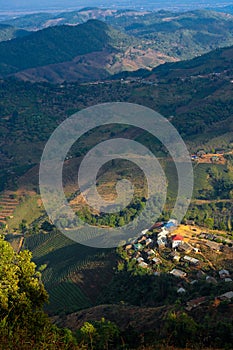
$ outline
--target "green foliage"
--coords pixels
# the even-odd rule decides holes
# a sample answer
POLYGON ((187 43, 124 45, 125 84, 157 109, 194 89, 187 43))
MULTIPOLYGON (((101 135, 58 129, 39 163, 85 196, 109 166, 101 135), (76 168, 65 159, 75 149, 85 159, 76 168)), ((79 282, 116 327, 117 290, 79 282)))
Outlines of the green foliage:
POLYGON ((1 285, 0 296, 0 314, 5 317, 11 318, 12 320, 17 319, 19 313, 28 314, 26 313, 34 308, 40 307, 46 302, 48 297, 43 285, 40 280, 40 276, 36 271, 36 265, 31 260, 32 255, 29 251, 24 251, 17 254, 14 252, 10 244, 1 239, 0 242, 0 257, 1 261, 0 268, 1 285))
POLYGON ((214 348, 218 348, 230 349, 232 340, 233 323, 225 320, 223 321, 214 322, 207 316, 203 318, 201 323, 197 323, 194 318, 186 313, 178 312, 170 312, 165 319, 165 333, 169 334, 168 341, 168 345, 178 346, 182 348, 190 347, 194 346, 198 346, 202 348, 206 346, 210 346, 214 348))
POLYGON ((198 344, 198 340, 197 336, 198 332, 198 327, 197 323, 193 320, 193 318, 189 316, 185 313, 182 313, 178 314, 174 312, 170 312, 172 313, 169 313, 165 322, 165 326, 167 334, 169 334, 169 340, 170 344, 177 346, 179 346, 183 348, 188 346, 193 343, 198 344))
POLYGON ((135 199, 125 208, 118 213, 110 214, 100 213, 100 215, 92 215, 90 211, 91 210, 89 210, 85 208, 83 210, 76 213, 78 217, 82 219, 85 222, 89 224, 99 226, 120 227, 125 225, 134 220, 141 212, 145 206, 146 200, 145 198, 140 199, 142 200, 136 199, 135 199))
MULTIPOLYGON (((51 275, 49 280, 50 284, 47 283, 47 288, 49 292, 50 300, 49 298, 50 304, 45 308, 52 313, 56 314, 62 312, 70 313, 82 309, 87 308, 91 306, 91 302, 85 294, 85 291, 83 292, 80 287, 71 280, 70 281, 67 275, 65 281, 61 281, 56 285, 52 284, 53 277, 51 275)), ((45 275, 45 280, 47 281, 46 274, 45 275)))
POLYGON ((84 345, 87 345, 89 350, 107 350, 114 349, 118 348, 120 341, 120 332, 117 326, 113 323, 102 318, 101 321, 96 321, 92 323, 86 322, 84 324, 77 333, 77 338, 79 342, 84 345))
POLYGON ((214 219, 212 218, 206 218, 204 221, 205 226, 210 229, 213 229, 214 225, 214 219))
POLYGON ((41 225, 41 229, 44 231, 49 232, 53 231, 54 227, 54 225, 53 225, 49 222, 48 221, 44 221, 41 225))
POLYGON ((112 48, 111 44, 115 45, 110 36, 111 32, 106 24, 96 20, 91 20, 79 26, 61 26, 48 28, 31 34, 17 40, 0 43, 0 73, 3 75, 7 75, 11 73, 15 73, 21 70, 35 67, 44 66, 57 63, 70 61, 77 56, 87 54, 91 52, 101 51, 105 48, 112 48))
POLYGON ((131 271, 119 271, 115 276, 111 282, 108 287, 104 292, 99 301, 101 303, 114 303, 118 302, 123 301, 132 305, 145 306, 160 306, 166 304, 173 303, 177 298, 177 294, 176 290, 177 280, 175 277, 168 274, 163 274, 160 276, 156 276, 150 275, 143 269, 138 272, 135 268, 131 271))
MULTIPOLYGON (((81 281, 85 273, 89 276, 89 268, 93 274, 97 273, 99 277, 98 265, 108 265, 110 257, 110 251, 108 250, 90 248, 74 242, 69 239, 58 231, 54 230, 47 234, 42 233, 25 237, 23 249, 28 249, 32 251, 34 260, 38 266, 46 266, 42 273, 42 280, 50 296, 48 305, 46 305, 46 310, 53 314, 60 312, 74 312, 81 309, 89 307, 93 305, 93 300, 90 300, 88 289, 89 283, 93 284, 92 277, 88 277, 90 279, 84 287, 81 281), (69 302, 66 301, 69 294, 69 302)), ((96 291, 97 294, 101 291, 96 291)))
POLYGON ((217 229, 231 232, 233 223, 232 214, 232 203, 229 201, 212 201, 214 202, 209 202, 202 204, 191 204, 185 218, 190 220, 194 220, 196 224, 201 225, 199 226, 204 226, 210 229, 217 229))
POLYGON ((48 295, 41 281, 41 274, 37 272, 35 263, 31 262, 32 254, 28 251, 23 251, 18 254, 14 252, 12 247, 1 236, 0 241, 0 334, 0 349, 9 350, 18 350, 35 349, 42 350, 46 348, 61 349, 78 349, 75 339, 69 331, 59 329, 51 324, 48 318, 42 310, 44 304, 48 299, 48 295))
POLYGON ((215 48, 232 45, 232 36, 230 28, 232 27, 232 21, 229 22, 228 18, 221 15, 215 12, 205 11, 193 11, 182 13, 174 13, 167 11, 150 13, 143 16, 133 16, 127 15, 109 19, 108 21, 113 25, 125 30, 129 34, 144 39, 143 47, 146 48, 145 41, 148 42, 150 48, 152 47, 169 56, 184 60, 193 57, 198 56, 215 48), (175 41, 176 45, 172 45, 175 41))
POLYGON ((88 346, 90 346, 90 349, 93 350, 93 344, 94 338, 96 334, 96 329, 91 323, 85 322, 83 326, 81 327, 79 332, 78 333, 78 337, 79 337, 81 342, 82 342, 88 346))

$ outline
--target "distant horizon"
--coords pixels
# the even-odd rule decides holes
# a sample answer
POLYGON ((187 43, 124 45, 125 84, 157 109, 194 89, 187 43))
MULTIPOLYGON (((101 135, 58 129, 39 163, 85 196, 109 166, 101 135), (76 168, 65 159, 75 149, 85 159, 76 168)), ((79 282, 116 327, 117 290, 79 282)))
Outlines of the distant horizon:
POLYGON ((194 0, 190 1, 184 0, 173 0, 172 2, 169 0, 149 0, 145 1, 139 0, 116 0, 110 3, 106 0, 102 0, 101 2, 94 0, 81 1, 69 0, 66 1, 62 0, 52 0, 48 1, 42 0, 34 0, 32 4, 25 0, 8 0, 7 2, 4 0, 0 0, 0 13, 12 12, 13 13, 22 12, 20 13, 47 12, 53 12, 71 10, 78 10, 82 8, 89 7, 95 7, 114 8, 118 9, 123 8, 135 9, 139 10, 141 9, 150 10, 169 9, 180 10, 200 8, 217 7, 224 6, 233 5, 233 0, 216 0, 210 2, 206 0, 194 0))

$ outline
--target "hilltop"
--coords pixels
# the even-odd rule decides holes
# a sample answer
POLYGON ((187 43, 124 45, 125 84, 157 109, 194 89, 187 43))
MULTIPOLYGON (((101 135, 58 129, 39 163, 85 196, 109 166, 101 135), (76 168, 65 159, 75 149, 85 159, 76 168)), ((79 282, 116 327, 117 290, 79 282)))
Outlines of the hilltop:
POLYGON ((154 66, 167 61, 174 60, 152 49, 143 50, 140 46, 138 40, 114 29, 105 23, 97 20, 90 20, 83 24, 75 26, 60 26, 52 27, 32 33, 22 38, 0 43, 0 75, 4 77, 13 75, 22 80, 55 82, 70 81, 90 81, 102 79, 108 77, 112 73, 118 72, 124 70, 135 70, 141 67, 147 67, 148 63, 154 66))
POLYGON ((80 55, 84 55, 93 52, 98 52, 104 49, 111 51, 113 50, 111 43, 110 37, 107 33, 108 28, 106 24, 96 21, 90 21, 82 25, 76 27, 66 26, 50 28, 30 34, 26 37, 5 42, 0 44, 0 54, 1 58, 0 65, 0 74, 4 76, 18 72, 26 69, 39 67, 67 61, 71 60, 80 55))
MULTIPOLYGON (((123 15, 125 11, 121 10, 107 9, 103 9, 91 7, 87 7, 76 11, 63 12, 58 14, 48 13, 42 13, 30 14, 25 16, 21 16, 17 18, 8 20, 9 21, 4 21, 4 23, 12 25, 18 28, 23 28, 29 30, 38 30, 53 26, 62 25, 74 25, 81 24, 89 20, 89 19, 104 20, 109 17, 120 15, 122 13, 123 15)), ((133 11, 136 15, 137 11, 133 11)))

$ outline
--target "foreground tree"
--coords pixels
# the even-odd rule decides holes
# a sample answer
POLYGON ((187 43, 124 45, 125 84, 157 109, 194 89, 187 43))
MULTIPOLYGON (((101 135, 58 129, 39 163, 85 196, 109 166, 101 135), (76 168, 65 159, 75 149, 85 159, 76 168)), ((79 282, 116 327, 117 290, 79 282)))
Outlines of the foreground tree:
POLYGON ((37 349, 82 349, 77 346, 72 334, 69 330, 60 329, 53 325, 42 309, 44 304, 48 300, 48 296, 41 279, 41 275, 36 269, 36 265, 31 261, 32 255, 29 251, 23 251, 18 254, 15 253, 11 245, 0 236, 0 349, 8 350, 12 349, 16 350, 37 349))
POLYGON ((93 323, 85 322, 81 328, 77 332, 77 337, 79 341, 85 347, 86 345, 88 349, 93 350, 104 350, 117 349, 121 348, 120 332, 117 326, 113 323, 102 318, 101 321, 94 321, 93 323))

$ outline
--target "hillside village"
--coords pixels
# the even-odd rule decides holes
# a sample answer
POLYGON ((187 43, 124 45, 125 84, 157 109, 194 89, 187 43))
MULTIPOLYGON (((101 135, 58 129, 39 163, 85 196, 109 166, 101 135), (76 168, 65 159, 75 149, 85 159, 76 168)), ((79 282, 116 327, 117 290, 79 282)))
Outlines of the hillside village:
POLYGON ((222 164, 222 165, 226 164, 227 160, 226 156, 232 155, 233 154, 232 150, 218 149, 217 147, 214 152, 210 153, 202 149, 191 155, 191 159, 192 161, 197 163, 198 164, 222 164))
MULTIPOLYGON (((232 244, 230 239, 220 241, 219 236, 207 232, 203 232, 195 226, 193 221, 187 221, 186 225, 179 225, 176 220, 172 219, 167 222, 158 222, 148 229, 142 231, 140 237, 127 244, 122 249, 121 256, 127 263, 132 262, 136 270, 156 276, 158 276, 163 273, 169 274, 179 278, 177 285, 177 294, 186 294, 185 285, 194 285, 201 281, 214 285, 225 284, 227 292, 221 295, 214 296, 220 300, 231 300, 233 296, 233 271, 230 263, 233 251, 232 244)), ((187 309, 191 309, 205 302, 206 298, 201 297, 187 302, 187 309)))

